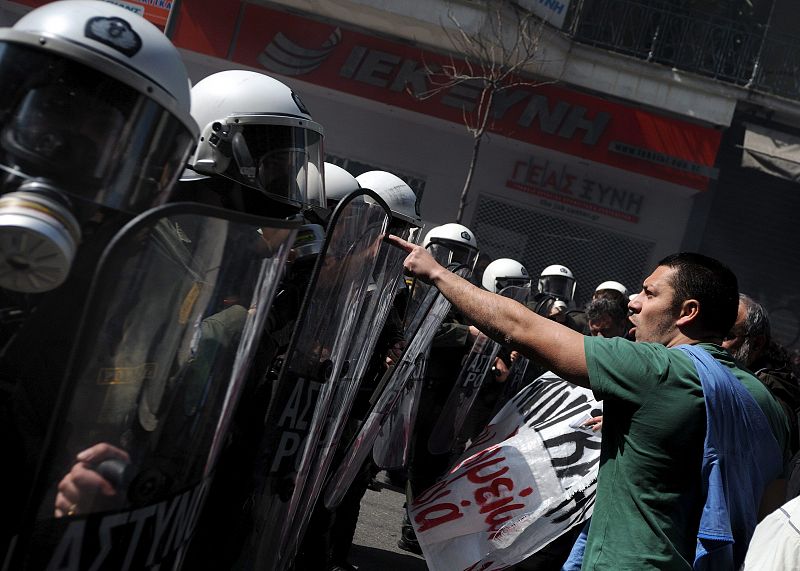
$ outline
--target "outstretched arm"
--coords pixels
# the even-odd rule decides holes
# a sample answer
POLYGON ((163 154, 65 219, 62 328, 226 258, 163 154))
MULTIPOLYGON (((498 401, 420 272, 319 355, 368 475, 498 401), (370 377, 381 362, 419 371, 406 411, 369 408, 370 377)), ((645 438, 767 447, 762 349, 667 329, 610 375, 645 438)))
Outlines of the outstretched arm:
POLYGON ((405 272, 433 285, 466 317, 488 336, 517 350, 524 355, 544 363, 552 370, 568 381, 584 387, 589 387, 583 335, 547 318, 542 317, 515 301, 479 288, 439 265, 425 249, 390 234, 386 240, 409 253, 404 264, 405 272))

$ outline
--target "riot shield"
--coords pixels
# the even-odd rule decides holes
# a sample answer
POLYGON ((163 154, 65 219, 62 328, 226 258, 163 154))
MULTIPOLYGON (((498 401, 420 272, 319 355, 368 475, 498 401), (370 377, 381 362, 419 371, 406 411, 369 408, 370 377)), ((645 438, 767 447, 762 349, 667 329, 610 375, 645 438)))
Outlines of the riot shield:
MULTIPOLYGON (((416 420, 420 396, 422 392, 422 383, 426 376, 427 362, 430 351, 429 344, 420 355, 416 357, 414 368, 409 377, 397 404, 385 418, 373 445, 373 458, 377 466, 388 469, 405 467, 410 452, 412 433, 416 420)), ((404 324, 404 334, 407 339, 413 338, 438 296, 438 291, 435 287, 415 279, 412 288, 412 293, 404 324)))
MULTIPOLYGON (((466 357, 462 368, 429 437, 428 446, 432 454, 443 454, 449 452, 453 447, 478 395, 481 388, 488 377, 501 348, 499 344, 480 332, 466 357)), ((498 294, 521 303, 526 301, 530 293, 530 287, 507 286, 498 294)))
POLYGON ((509 371, 508 377, 504 384, 500 397, 495 405, 491 415, 492 417, 512 398, 523 389, 530 362, 528 358, 521 355, 513 362, 509 371))
POLYGON ((195 204, 173 204, 152 210, 131 221, 109 244, 97 268, 74 347, 25 522, 8 568, 19 569, 136 569, 180 566, 183 549, 189 540, 214 467, 215 450, 225 432, 298 225, 287 222, 243 215, 195 204))
MULTIPOLYGON (((337 506, 371 451, 382 426, 388 416, 397 405, 410 378, 421 362, 420 360, 429 346, 434 335, 450 308, 450 302, 434 288, 429 288, 437 293, 433 296, 433 302, 420 323, 419 327, 406 348, 399 362, 387 377, 387 382, 382 384, 381 392, 368 416, 327 485, 325 492, 325 505, 330 508, 337 506)), ((456 273, 463 277, 469 275, 471 268, 457 268, 456 273)), ((423 298, 428 298, 427 290, 423 298)))
POLYGON ((417 358, 414 369, 410 376, 397 405, 386 418, 373 445, 373 460, 378 467, 386 469, 398 469, 406 466, 410 452, 413 428, 416 422, 422 388, 425 379, 430 350, 429 348, 417 358))
MULTIPOLYGON (((345 360, 349 365, 349 369, 341 373, 339 381, 334 385, 330 405, 324 419, 317 425, 320 430, 317 448, 308 454, 310 465, 307 470, 307 482, 299 490, 301 499, 295 504, 286 521, 287 559, 294 556, 305 532, 347 422, 362 381, 398 290, 402 283, 403 263, 406 253, 386 242, 382 242, 372 277, 372 282, 367 292, 345 360)), ((412 228, 393 228, 392 233, 413 241, 412 228)))
MULTIPOLYGON (((340 201, 332 216, 324 243, 280 373, 275 383, 265 421, 266 431, 257 462, 254 526, 243 565, 260 569, 286 569, 294 555, 288 551, 295 545, 298 526, 308 515, 300 512, 309 505, 306 486, 325 474, 311 474, 329 413, 337 418, 334 422, 342 422, 342 410, 331 410, 341 377, 357 367, 358 363, 348 361, 348 356, 361 359, 362 355, 350 352, 353 341, 363 344, 364 340, 353 340, 359 325, 358 319, 369 298, 368 291, 390 216, 385 203, 371 191, 361 189, 340 201)), ((380 277, 382 289, 391 286, 380 277)))

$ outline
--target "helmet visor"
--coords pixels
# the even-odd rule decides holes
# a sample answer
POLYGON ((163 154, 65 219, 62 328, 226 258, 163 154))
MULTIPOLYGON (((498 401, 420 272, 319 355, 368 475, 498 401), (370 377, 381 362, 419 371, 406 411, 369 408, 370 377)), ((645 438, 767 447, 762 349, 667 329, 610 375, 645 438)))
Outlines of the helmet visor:
POLYGON ((497 277, 495 280, 495 292, 500 292, 509 286, 513 286, 521 288, 529 288, 531 284, 530 278, 514 277, 497 277))
POLYGON ((553 275, 551 276, 544 276, 540 277, 538 287, 539 292, 551 294, 559 299, 567 302, 572 300, 575 288, 575 282, 574 278, 560 275, 553 275))
POLYGON ((453 266, 464 266, 473 269, 479 252, 475 249, 452 241, 433 241, 426 247, 438 263, 446 267, 453 266))
POLYGON ((257 189, 271 197, 299 206, 325 206, 323 195, 314 189, 324 188, 322 178, 323 166, 322 135, 316 131, 302 127, 283 125, 250 123, 244 124, 228 124, 232 159, 224 175, 245 185, 257 189))
POLYGON ((0 42, 0 141, 0 163, 27 178, 45 178, 72 195, 119 210, 136 213, 163 202, 182 169, 193 142, 193 136, 179 119, 148 97, 129 86, 98 71, 50 52, 12 43, 0 42))

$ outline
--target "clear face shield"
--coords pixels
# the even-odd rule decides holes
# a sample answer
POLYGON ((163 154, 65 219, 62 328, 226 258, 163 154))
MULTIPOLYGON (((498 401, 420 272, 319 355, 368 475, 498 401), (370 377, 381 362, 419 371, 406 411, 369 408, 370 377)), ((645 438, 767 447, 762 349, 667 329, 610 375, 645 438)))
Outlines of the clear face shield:
POLYGON ((552 295, 563 301, 568 302, 573 299, 576 283, 575 279, 571 277, 560 275, 553 275, 549 276, 541 276, 538 285, 538 291, 541 293, 547 293, 552 295))
POLYGON ((495 280, 495 289, 494 291, 498 293, 507 288, 512 286, 522 288, 530 288, 531 282, 530 278, 512 277, 497 277, 495 280))
POLYGON ((228 117, 225 124, 213 123, 209 143, 231 160, 222 175, 246 186, 254 188, 271 197, 298 207, 325 207, 325 196, 314 189, 324 188, 322 164, 324 160, 321 128, 310 122, 305 122, 309 127, 296 127, 297 120, 281 117, 247 116, 228 117), (262 123, 266 119, 270 120, 269 124, 262 123))
POLYGON ((435 240, 426 247, 439 264, 445 267, 463 266, 474 269, 479 253, 477 249, 465 245, 457 242, 446 240, 435 240))
POLYGON ((66 277, 81 239, 81 226, 101 208, 136 214, 163 202, 181 172, 194 138, 188 127, 155 101, 122 82, 98 71, 54 53, 19 44, 0 41, 0 168, 0 246, 0 287, 31 293, 47 291, 60 285, 66 277))

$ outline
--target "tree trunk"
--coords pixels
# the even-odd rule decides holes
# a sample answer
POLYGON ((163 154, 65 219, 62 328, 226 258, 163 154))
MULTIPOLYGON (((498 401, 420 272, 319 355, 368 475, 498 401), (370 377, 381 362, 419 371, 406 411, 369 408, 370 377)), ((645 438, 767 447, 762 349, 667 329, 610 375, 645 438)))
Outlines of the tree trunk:
POLYGON ((468 195, 470 190, 480 148, 482 140, 483 132, 474 138, 471 161, 468 170, 465 182, 461 193, 458 211, 455 221, 461 223, 465 208, 468 201, 468 195))

